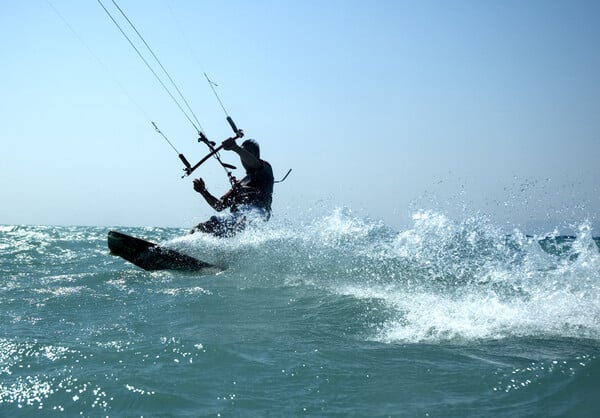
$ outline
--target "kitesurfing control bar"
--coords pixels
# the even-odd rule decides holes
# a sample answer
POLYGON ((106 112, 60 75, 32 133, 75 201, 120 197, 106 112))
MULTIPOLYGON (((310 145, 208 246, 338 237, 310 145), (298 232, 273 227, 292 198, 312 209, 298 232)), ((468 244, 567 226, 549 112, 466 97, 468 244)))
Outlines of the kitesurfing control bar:
MULTIPOLYGON (((182 178, 188 176, 210 158, 214 156, 223 148, 223 144, 218 146, 219 147, 213 148, 208 141, 206 144, 211 148, 211 151, 196 164, 192 167, 184 162, 186 166, 184 170, 185 174, 182 178)), ((232 120, 231 121, 232 127, 237 134, 225 140, 235 140, 243 137, 244 135, 243 131, 236 128, 232 120)), ((201 135, 199 141, 203 142, 207 141, 206 136, 201 135)), ((228 122, 230 118, 229 117, 228 122)))

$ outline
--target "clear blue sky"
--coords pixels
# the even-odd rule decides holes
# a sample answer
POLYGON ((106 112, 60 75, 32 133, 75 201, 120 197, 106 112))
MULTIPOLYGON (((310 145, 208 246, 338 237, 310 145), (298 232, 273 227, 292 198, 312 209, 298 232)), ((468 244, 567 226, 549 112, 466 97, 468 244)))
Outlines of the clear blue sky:
MULTIPOLYGON (((523 226, 537 220, 549 222, 590 220, 598 226, 600 205, 600 1, 223 1, 118 1, 186 95, 210 139, 219 141, 231 134, 223 114, 202 73, 207 72, 216 83, 225 106, 242 130, 260 142, 264 158, 273 164, 277 178, 293 167, 291 178, 276 187, 274 209, 277 216, 293 218, 295 212, 314 206, 328 208, 344 206, 400 229, 410 222, 410 214, 419 209, 443 211, 460 220, 462 208, 488 215, 496 224, 523 226)), ((0 3, 1 63, 0 224, 40 224, 190 226, 213 214, 209 206, 192 189, 191 178, 180 179, 182 165, 173 150, 151 127, 152 120, 193 163, 207 152, 188 123, 95 0, 13 0, 0 3), (63 16, 77 35, 63 22, 52 6, 63 16)), ((194 174, 205 178, 209 190, 219 195, 229 187, 223 170, 211 161, 194 174)), ((235 155, 222 154, 225 161, 239 165, 235 155)), ((102 1, 118 16, 110 0, 102 1)))

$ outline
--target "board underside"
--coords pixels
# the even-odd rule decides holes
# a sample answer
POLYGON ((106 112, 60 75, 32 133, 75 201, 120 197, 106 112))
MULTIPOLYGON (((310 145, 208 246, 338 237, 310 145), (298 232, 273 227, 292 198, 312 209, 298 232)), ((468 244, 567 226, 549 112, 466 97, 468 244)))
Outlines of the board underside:
POLYGON ((108 246, 112 254, 116 255, 141 268, 148 271, 165 270, 194 271, 200 271, 214 266, 195 258, 171 249, 165 248, 148 241, 115 231, 109 231, 108 236, 108 246))

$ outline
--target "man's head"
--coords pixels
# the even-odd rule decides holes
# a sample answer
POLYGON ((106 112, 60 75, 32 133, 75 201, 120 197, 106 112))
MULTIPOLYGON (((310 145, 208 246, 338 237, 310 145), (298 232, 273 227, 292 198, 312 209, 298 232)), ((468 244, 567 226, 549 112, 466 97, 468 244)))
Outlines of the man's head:
POLYGON ((248 139, 243 142, 241 146, 243 148, 252 154, 258 159, 260 159, 260 149, 258 143, 253 139, 248 139))

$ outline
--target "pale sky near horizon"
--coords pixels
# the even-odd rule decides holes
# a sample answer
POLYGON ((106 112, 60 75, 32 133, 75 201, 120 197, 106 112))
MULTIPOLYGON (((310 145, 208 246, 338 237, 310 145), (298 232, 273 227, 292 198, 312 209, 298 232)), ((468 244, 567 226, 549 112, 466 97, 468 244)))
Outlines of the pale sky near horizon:
MULTIPOLYGON (((589 220, 594 226, 594 235, 600 235, 600 1, 232 1, 118 0, 122 7, 184 93, 208 136, 218 142, 232 133, 203 73, 209 73, 228 112, 247 136, 259 140, 263 157, 273 164, 276 179, 293 169, 287 181, 275 187, 274 214, 290 219, 314 206, 326 212, 340 206, 401 229, 411 224, 410 215, 419 210, 440 211, 458 221, 468 214, 482 213, 499 226, 529 228, 540 222, 547 228, 589 220)), ((211 192, 220 196, 228 187, 224 171, 211 160, 189 178, 181 179, 183 166, 172 149, 152 128, 152 120, 193 164, 207 153, 192 127, 95 0, 7 0, 0 3, 1 62, 0 224, 171 226, 190 227, 214 214, 192 187, 192 178, 202 176, 211 192)), ((158 71, 151 58, 109 0, 102 0, 158 71)), ((234 154, 222 153, 223 161, 242 167, 234 154)))

